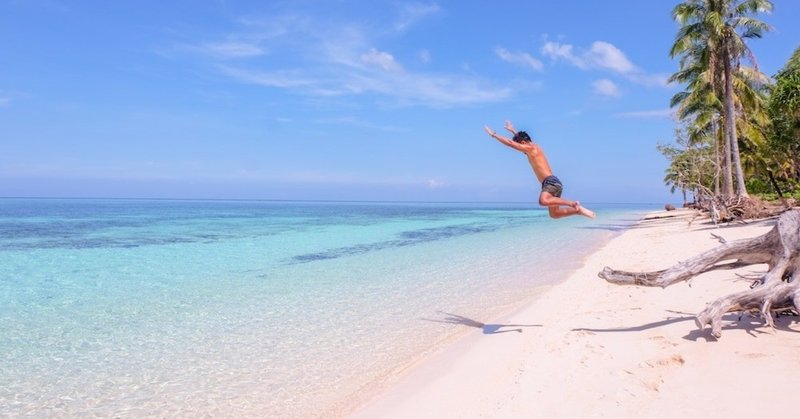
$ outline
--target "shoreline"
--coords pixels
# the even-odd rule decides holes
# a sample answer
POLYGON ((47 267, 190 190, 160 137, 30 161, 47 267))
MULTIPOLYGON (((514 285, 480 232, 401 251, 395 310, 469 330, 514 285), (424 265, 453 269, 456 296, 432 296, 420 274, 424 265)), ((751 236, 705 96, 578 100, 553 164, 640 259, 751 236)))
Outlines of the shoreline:
POLYGON ((794 360, 800 345, 800 327, 791 318, 781 317, 772 332, 756 318, 745 318, 740 322, 726 318, 722 339, 716 341, 707 330, 697 330, 692 317, 709 301, 748 287, 736 274, 753 275, 763 271, 763 265, 706 273, 691 281, 691 288, 679 283, 665 289, 610 285, 596 275, 606 265, 621 269, 646 270, 662 269, 719 244, 708 233, 718 234, 729 240, 761 235, 772 227, 772 220, 716 227, 700 217, 687 225, 695 211, 678 210, 663 217, 643 217, 590 253, 565 280, 545 287, 544 291, 513 311, 494 320, 493 327, 505 327, 517 332, 489 334, 469 329, 452 342, 403 369, 383 389, 366 395, 338 412, 339 416, 356 418, 429 417, 633 417, 718 416, 723 413, 735 417, 781 411, 790 405, 775 388, 789 387, 800 370, 800 362, 794 360), (749 385, 747 398, 725 384, 770 382, 755 391, 749 385), (762 402, 750 408, 748 398, 762 402))
MULTIPOLYGON (((472 323, 472 319, 464 318, 464 323, 456 327, 463 327, 460 331, 451 334, 434 343, 431 347, 408 358, 403 362, 392 367, 389 372, 364 384, 360 391, 345 396, 313 416, 321 418, 336 417, 347 417, 390 391, 418 368, 422 367, 453 347, 468 339, 474 334, 480 335, 506 332, 502 330, 487 332, 487 329, 493 329, 496 323, 484 323, 482 328, 472 323), (476 328, 482 329, 476 332, 476 328)), ((538 285, 532 290, 526 290, 531 294, 513 304, 505 304, 486 317, 490 322, 511 316, 525 309, 546 295, 548 291, 569 279, 571 275, 585 264, 586 260, 628 229, 636 225, 649 211, 636 211, 630 213, 624 218, 616 219, 604 229, 608 230, 607 236, 592 242, 593 248, 582 254, 578 259, 567 262, 568 267, 561 268, 561 276, 554 281, 538 285)))

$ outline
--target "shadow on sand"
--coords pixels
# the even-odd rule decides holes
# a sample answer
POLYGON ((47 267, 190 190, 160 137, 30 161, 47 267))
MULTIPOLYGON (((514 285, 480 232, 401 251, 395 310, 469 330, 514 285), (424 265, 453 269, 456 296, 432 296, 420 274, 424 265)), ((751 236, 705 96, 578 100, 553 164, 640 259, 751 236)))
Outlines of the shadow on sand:
MULTIPOLYGON (((754 316, 747 313, 729 313, 721 317, 725 323, 721 329, 724 333, 725 330, 743 330, 749 335, 753 337, 757 337, 764 334, 770 334, 774 333, 759 316, 754 316)), ((795 330, 790 327, 791 323, 797 321, 797 317, 789 315, 774 316, 775 331, 800 333, 800 331, 795 330)), ((696 341, 701 338, 707 341, 716 341, 717 339, 711 335, 709 327, 704 327, 702 330, 698 329, 693 330, 683 337, 686 340, 696 341)))
MULTIPOLYGON (((755 337, 761 334, 770 333, 769 329, 760 317, 755 317, 748 314, 730 313, 723 316, 723 321, 727 323, 722 326, 722 330, 732 330, 734 329, 743 330, 751 336, 755 337)), ((675 323, 690 321, 694 322, 696 316, 692 315, 680 317, 669 317, 663 320, 644 324, 639 326, 620 328, 576 328, 571 330, 576 331, 587 331, 599 333, 608 332, 637 332, 660 327, 675 323)), ((695 328, 682 338, 686 340, 696 341, 702 338, 709 342, 718 340, 711 335, 711 329, 707 326, 702 329, 695 328)), ((797 333, 800 332, 789 327, 792 321, 797 321, 795 316, 782 315, 775 318, 775 328, 779 330, 797 333)), ((680 314, 689 314, 687 313, 674 312, 680 314)))
POLYGON ((577 328, 571 330, 575 331, 585 331, 601 333, 604 332, 638 332, 663 326, 674 323, 686 321, 694 321, 695 316, 687 316, 683 317, 676 317, 674 318, 670 317, 664 320, 645 324, 639 326, 620 328, 577 328))
POLYGON ((621 220, 621 222, 615 223, 599 223, 591 225, 587 225, 577 226, 578 229, 593 230, 602 230, 614 232, 619 232, 628 230, 643 229, 647 229, 657 227, 657 225, 644 222, 640 222, 636 220, 621 220))
POLYGON ((522 327, 543 327, 539 324, 528 324, 524 325, 516 324, 486 324, 460 315, 439 311, 437 312, 445 316, 443 319, 431 319, 423 318, 423 320, 440 323, 462 325, 482 329, 483 334, 494 334, 511 332, 523 333, 522 327), (504 328, 512 328, 514 329, 500 330, 504 328))

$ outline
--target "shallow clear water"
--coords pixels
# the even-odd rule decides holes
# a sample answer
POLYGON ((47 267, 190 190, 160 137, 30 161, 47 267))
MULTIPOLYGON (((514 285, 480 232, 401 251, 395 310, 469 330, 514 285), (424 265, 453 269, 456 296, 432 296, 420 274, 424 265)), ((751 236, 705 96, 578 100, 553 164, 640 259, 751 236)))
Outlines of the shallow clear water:
POLYGON ((528 205, 488 204, 407 204, 296 202, 0 199, 0 417, 32 414, 36 416, 231 416, 298 417, 318 414, 386 377, 398 368, 464 330, 469 320, 484 322, 529 300, 539 286, 563 279, 587 254, 653 206, 599 206, 597 221, 576 217, 555 221, 528 205))

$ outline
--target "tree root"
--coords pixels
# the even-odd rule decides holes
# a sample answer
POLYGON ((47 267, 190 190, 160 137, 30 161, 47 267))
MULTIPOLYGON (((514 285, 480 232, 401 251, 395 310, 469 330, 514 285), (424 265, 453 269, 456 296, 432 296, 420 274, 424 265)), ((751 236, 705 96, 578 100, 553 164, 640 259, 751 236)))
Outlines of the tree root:
POLYGON ((721 242, 720 246, 683 261, 665 270, 646 272, 635 272, 616 270, 606 267, 597 275, 611 283, 622 285, 655 286, 665 287, 683 281, 687 281, 700 274, 714 270, 733 269, 754 264, 764 263, 768 264, 768 271, 749 289, 720 298, 708 304, 706 308, 696 316, 696 325, 701 329, 710 324, 712 336, 720 338, 722 327, 721 323, 723 315, 730 312, 750 312, 759 313, 767 325, 774 328, 773 313, 794 309, 800 313, 800 259, 800 210, 792 210, 783 213, 770 231, 758 237, 728 242, 715 237, 721 242))

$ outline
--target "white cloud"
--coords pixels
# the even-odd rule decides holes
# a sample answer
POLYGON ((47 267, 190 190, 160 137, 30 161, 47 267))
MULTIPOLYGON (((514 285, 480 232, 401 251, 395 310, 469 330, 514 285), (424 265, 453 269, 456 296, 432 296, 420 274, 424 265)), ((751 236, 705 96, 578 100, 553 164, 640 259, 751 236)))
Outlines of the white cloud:
MULTIPOLYGON (((226 75, 241 82, 275 88, 291 90, 295 94, 318 96, 372 95, 376 99, 395 105, 415 105, 440 108, 479 103, 497 102, 511 96, 512 90, 507 87, 499 87, 467 72, 431 74, 407 71, 389 51, 384 51, 371 44, 374 37, 354 25, 324 25, 307 22, 280 36, 276 36, 264 47, 269 48, 271 56, 286 56, 290 60, 248 61, 235 65, 217 63, 216 67, 226 75)), ((236 39, 249 39, 250 33, 236 34, 236 39)), ((260 23, 269 27, 267 22, 260 23)))
POLYGON ((554 60, 563 59, 582 69, 588 68, 587 67, 586 63, 572 52, 573 46, 568 44, 563 44, 556 42, 548 41, 542 46, 541 52, 543 55, 549 57, 554 60))
POLYGON ((0 98, 0 107, 5 107, 10 106, 11 102, 11 98, 1 97, 0 98))
POLYGON ((438 4, 434 3, 429 4, 413 3, 408 3, 401 6, 400 15, 393 27, 400 32, 406 29, 424 18, 440 13, 442 10, 438 4))
POLYGON ((296 71, 277 71, 271 72, 247 70, 226 66, 219 66, 220 70, 225 74, 233 78, 243 82, 270 87, 285 88, 294 88, 306 86, 307 87, 315 84, 314 80, 308 78, 296 71))
POLYGON ((387 71, 398 72, 403 71, 403 68, 397 63, 392 55, 386 52, 380 51, 372 47, 368 52, 361 55, 361 61, 370 65, 375 65, 387 71))
POLYGON ((221 70, 229 76, 241 82, 276 88, 290 89, 298 93, 319 96, 336 96, 373 94, 392 98, 400 105, 418 105, 432 107, 448 107, 469 104, 501 101, 511 95, 511 89, 484 87, 480 80, 468 77, 445 75, 414 74, 402 72, 370 71, 334 71, 323 74, 307 74, 301 71, 290 71, 272 72, 225 66, 221 70))
POLYGON ((429 179, 426 181, 428 188, 433 189, 437 189, 442 188, 448 186, 446 182, 436 179, 429 179))
POLYGON ((606 68, 622 74, 627 74, 638 70, 627 58, 624 53, 613 45, 609 43, 601 41, 597 41, 592 44, 590 51, 585 55, 587 60, 593 65, 602 68, 606 68))
MULTIPOLYGON (((276 17, 269 19, 240 21, 240 31, 225 36, 223 42, 196 43, 204 48, 188 52, 203 51, 208 64, 226 76, 239 82, 286 90, 294 94, 320 97, 345 96, 372 96, 366 99, 394 106, 422 106, 440 108, 501 101, 511 96, 513 92, 511 88, 497 85, 470 72, 456 69, 448 73, 427 73, 408 70, 392 53, 375 44, 377 37, 354 23, 330 23, 319 17, 276 17), (268 53, 273 60, 238 60, 235 65, 229 58, 268 53)), ((408 16, 427 16, 441 10, 435 5, 408 5, 405 10, 408 16)), ((423 61, 431 59, 427 50, 420 52, 419 59, 423 61)))
POLYGON ((669 75, 665 74, 631 74, 626 77, 632 81, 637 84, 646 86, 667 87, 669 83, 668 84, 669 75))
POLYGON ((674 115, 674 111, 671 109, 660 109, 656 110, 636 111, 617 113, 615 116, 622 118, 672 118, 674 115))
POLYGON ((610 43, 599 41, 594 42, 589 50, 585 51, 578 55, 573 52, 573 46, 569 44, 562 44, 557 42, 547 41, 542 48, 542 54, 556 60, 565 60, 582 69, 597 68, 610 70, 622 74, 626 74, 639 71, 627 58, 623 52, 610 43))
POLYGON ((620 97, 620 92, 618 86, 610 80, 606 79, 601 79, 592 83, 595 93, 605 96, 610 97, 620 97))
POLYGON ((576 54, 573 45, 550 41, 546 41, 542 47, 541 51, 543 55, 555 61, 565 61, 583 70, 596 69, 607 70, 620 75, 634 83, 646 86, 666 86, 668 75, 658 74, 650 74, 633 64, 622 51, 611 43, 600 41, 594 41, 589 49, 576 54))
POLYGON ((513 53, 501 47, 496 47, 495 52, 498 57, 507 62, 524 66, 536 70, 542 70, 543 66, 542 62, 533 57, 529 53, 523 52, 513 53))
POLYGON ((420 62, 425 63, 429 63, 431 59, 431 55, 429 51, 427 50, 421 50, 418 55, 420 62))

